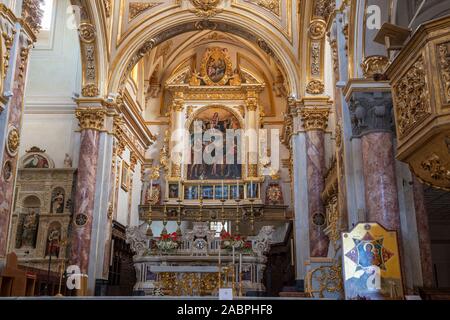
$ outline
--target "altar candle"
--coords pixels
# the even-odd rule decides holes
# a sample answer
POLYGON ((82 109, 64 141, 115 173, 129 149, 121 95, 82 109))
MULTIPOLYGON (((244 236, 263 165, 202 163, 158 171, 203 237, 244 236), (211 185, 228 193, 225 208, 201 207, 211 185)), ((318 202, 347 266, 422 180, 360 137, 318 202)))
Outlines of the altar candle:
POLYGON ((221 244, 219 239, 219 253, 218 257, 219 271, 220 273, 221 258, 221 244))
POLYGON ((235 249, 233 245, 232 248, 232 253, 233 259, 232 257, 233 266, 234 268, 235 262, 235 249))
POLYGON ((237 181, 236 188, 236 199, 239 199, 240 198, 239 185, 239 181, 237 181))
POLYGON ((152 189, 153 185, 153 179, 151 179, 150 182, 150 201, 151 201, 153 193, 153 187, 152 189))
POLYGON ((181 201, 181 181, 179 181, 178 186, 178 197, 181 201))
POLYGON ((239 272, 242 273, 242 252, 239 257, 239 272))

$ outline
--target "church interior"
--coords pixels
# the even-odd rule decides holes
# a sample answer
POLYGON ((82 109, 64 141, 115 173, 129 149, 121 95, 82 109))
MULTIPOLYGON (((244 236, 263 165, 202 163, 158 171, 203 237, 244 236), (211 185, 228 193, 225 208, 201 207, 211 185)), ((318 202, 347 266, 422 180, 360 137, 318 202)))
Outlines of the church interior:
POLYGON ((450 1, 439 0, 0 0, 0 296, 76 296, 217 297, 230 288, 232 296, 354 300, 450 299, 450 1))

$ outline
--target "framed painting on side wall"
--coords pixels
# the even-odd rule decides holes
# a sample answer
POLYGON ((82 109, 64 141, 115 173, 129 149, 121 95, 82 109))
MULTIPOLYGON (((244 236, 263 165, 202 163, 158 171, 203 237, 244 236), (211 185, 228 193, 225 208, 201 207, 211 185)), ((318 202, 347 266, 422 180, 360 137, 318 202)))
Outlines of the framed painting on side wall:
POLYGON ((121 187, 124 191, 128 192, 130 184, 130 174, 129 165, 124 161, 122 161, 121 178, 121 187))

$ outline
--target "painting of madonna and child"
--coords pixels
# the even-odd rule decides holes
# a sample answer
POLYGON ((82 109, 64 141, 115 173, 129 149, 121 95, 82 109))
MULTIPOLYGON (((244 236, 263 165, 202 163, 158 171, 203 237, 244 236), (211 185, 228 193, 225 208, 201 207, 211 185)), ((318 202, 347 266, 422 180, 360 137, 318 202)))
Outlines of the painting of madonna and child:
POLYGON ((240 125, 238 120, 234 114, 227 110, 219 107, 211 107, 200 112, 190 126, 191 160, 187 167, 187 176, 189 180, 218 180, 241 179, 242 163, 240 159, 240 125))

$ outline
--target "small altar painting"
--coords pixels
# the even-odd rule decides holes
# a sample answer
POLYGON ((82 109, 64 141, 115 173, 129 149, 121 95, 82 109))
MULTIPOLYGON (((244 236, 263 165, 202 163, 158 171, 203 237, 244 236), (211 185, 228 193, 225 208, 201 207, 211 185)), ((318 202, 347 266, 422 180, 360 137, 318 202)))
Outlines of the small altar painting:
POLYGON ((145 200, 145 204, 148 204, 155 205, 160 203, 161 195, 161 188, 159 184, 152 184, 151 186, 149 185, 146 192, 145 200))
POLYGON ((199 198, 198 195, 198 191, 199 187, 197 186, 186 186, 184 190, 184 198, 187 200, 194 200, 199 198))
POLYGON ((172 199, 179 198, 180 192, 179 188, 179 184, 177 183, 173 183, 175 184, 169 184, 168 187, 168 194, 169 194, 168 198, 172 199))
POLYGON ((207 85, 225 85, 233 74, 232 69, 232 63, 227 48, 212 47, 214 48, 207 48, 205 52, 201 63, 201 67, 202 79, 207 85))
POLYGON ((387 300, 402 299, 404 297, 397 236, 396 231, 388 231, 380 225, 376 223, 359 223, 351 232, 342 234, 343 248, 344 283, 346 299, 352 300, 356 299, 375 300, 387 300))

